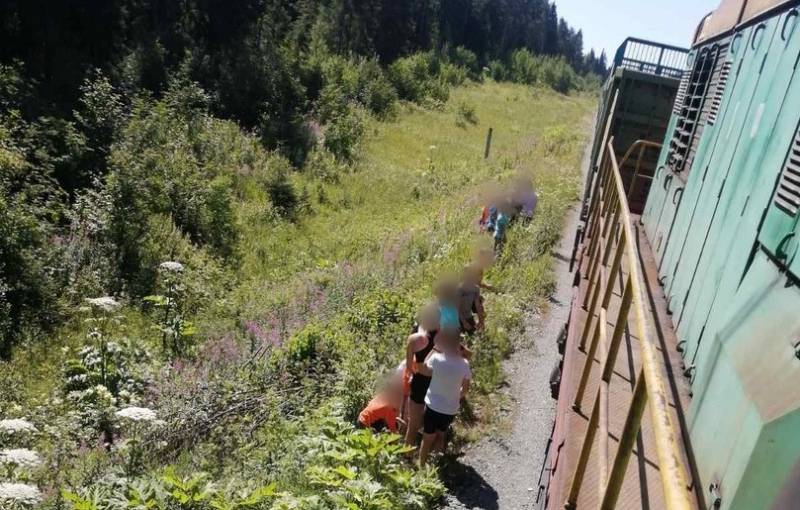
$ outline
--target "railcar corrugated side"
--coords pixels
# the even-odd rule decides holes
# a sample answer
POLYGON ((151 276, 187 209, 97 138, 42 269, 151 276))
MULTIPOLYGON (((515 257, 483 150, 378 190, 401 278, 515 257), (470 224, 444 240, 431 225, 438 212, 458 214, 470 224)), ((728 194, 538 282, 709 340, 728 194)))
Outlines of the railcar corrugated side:
POLYGON ((672 142, 687 110, 675 110, 643 216, 644 229, 656 252, 660 278, 683 352, 686 374, 690 378, 693 396, 688 417, 691 443, 709 506, 717 504, 723 509, 800 508, 800 265, 798 250, 800 214, 800 17, 796 2, 724 1, 714 30, 700 31, 699 43, 693 48, 685 76, 705 79, 699 69, 700 55, 725 47, 728 74, 710 75, 698 106, 688 103, 687 109, 716 104, 716 115, 695 120, 705 125, 694 133, 689 143, 696 148, 690 167, 679 168, 671 163, 682 145, 672 142), (735 22, 729 22, 731 12, 739 12, 735 22))

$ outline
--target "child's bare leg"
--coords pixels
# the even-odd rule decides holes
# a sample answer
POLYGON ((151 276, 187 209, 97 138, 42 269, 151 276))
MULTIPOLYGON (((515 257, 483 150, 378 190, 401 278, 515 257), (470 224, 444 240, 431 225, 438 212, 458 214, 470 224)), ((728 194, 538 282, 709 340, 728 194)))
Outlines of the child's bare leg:
POLYGON ((445 433, 441 431, 437 431, 436 436, 434 447, 434 451, 440 453, 444 452, 445 444, 445 433))
POLYGON ((419 462, 420 466, 424 466, 426 463, 430 453, 433 447, 437 437, 437 433, 424 433, 420 449, 419 458, 419 462))
POLYGON ((416 444, 418 431, 422 424, 424 409, 424 404, 420 404, 412 401, 409 398, 408 407, 408 422, 405 435, 405 444, 409 446, 415 446, 416 444))

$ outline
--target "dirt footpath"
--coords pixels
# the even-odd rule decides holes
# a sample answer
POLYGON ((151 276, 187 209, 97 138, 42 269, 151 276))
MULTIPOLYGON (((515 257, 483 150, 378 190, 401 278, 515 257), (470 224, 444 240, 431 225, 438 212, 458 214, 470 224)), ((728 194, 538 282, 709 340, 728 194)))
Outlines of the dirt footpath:
MULTIPOLYGON (((552 253, 557 284, 556 292, 551 296, 549 310, 543 315, 533 312, 528 316, 525 336, 518 349, 505 364, 508 384, 507 391, 512 402, 511 417, 513 424, 510 434, 499 437, 488 437, 467 448, 456 466, 443 473, 450 492, 445 508, 455 510, 472 509, 495 510, 528 510, 540 507, 536 502, 539 475, 554 417, 556 401, 550 397, 549 382, 550 373, 558 358, 556 339, 568 317, 571 295, 572 275, 569 271, 569 264, 579 213, 577 202, 568 213, 562 238, 557 250, 552 253)), ((582 168, 588 168, 588 149, 582 168)))

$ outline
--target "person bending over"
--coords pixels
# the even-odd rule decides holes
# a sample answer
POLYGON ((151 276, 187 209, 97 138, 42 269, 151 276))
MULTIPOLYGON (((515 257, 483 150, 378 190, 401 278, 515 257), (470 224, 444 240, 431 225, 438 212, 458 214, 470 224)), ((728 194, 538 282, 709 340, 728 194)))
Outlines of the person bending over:
POLYGON ((430 354, 419 372, 432 378, 425 399, 426 407, 423 420, 424 431, 419 460, 420 465, 424 465, 427 461, 429 455, 435 445, 444 446, 444 436, 460 409, 460 402, 467 394, 471 378, 471 372, 469 364, 460 351, 460 338, 458 329, 445 329, 440 331, 437 339, 441 352, 435 351, 430 354))
POLYGON ((359 414, 358 421, 359 425, 365 428, 370 428, 377 432, 388 431, 392 433, 398 433, 398 422, 402 424, 403 420, 397 416, 400 408, 403 395, 402 382, 393 377, 387 377, 378 393, 359 414))

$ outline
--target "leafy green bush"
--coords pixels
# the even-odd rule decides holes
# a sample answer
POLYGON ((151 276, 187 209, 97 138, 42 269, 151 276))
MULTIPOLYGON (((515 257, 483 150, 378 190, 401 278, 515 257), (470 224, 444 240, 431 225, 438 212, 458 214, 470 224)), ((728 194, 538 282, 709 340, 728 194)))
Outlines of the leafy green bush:
POLYGON ((577 75, 572 67, 562 58, 545 57, 541 62, 539 67, 538 82, 549 87, 558 92, 562 93, 566 93, 576 88, 578 79, 577 75))
POLYGON ((457 46, 449 52, 449 59, 451 63, 457 67, 465 69, 471 79, 477 80, 479 76, 479 64, 478 59, 475 53, 462 46, 457 46))
POLYGON ((145 508, 153 510, 265 510, 273 508, 270 504, 275 494, 275 483, 253 488, 242 482, 233 486, 219 487, 210 480, 208 473, 197 473, 187 476, 180 476, 173 468, 167 468, 162 475, 133 479, 108 479, 105 484, 95 486, 92 491, 83 490, 76 492, 64 491, 63 497, 73 510, 116 510, 120 508, 145 508))
POLYGON ((450 63, 443 63, 441 66, 439 75, 440 83, 445 84, 451 87, 461 85, 467 80, 468 74, 467 70, 465 68, 454 65, 450 63))
POLYGON ((307 59, 304 63, 305 80, 309 83, 309 87, 317 96, 317 104, 315 109, 322 117, 326 116, 324 103, 332 99, 323 97, 333 91, 337 94, 336 98, 345 103, 357 102, 373 113, 382 118, 391 114, 397 99, 397 94, 383 69, 377 60, 360 57, 356 60, 330 53, 327 49, 316 47, 309 51, 307 59))
POLYGON ((304 169, 309 175, 328 183, 335 183, 339 181, 341 174, 347 170, 346 166, 336 160, 335 156, 323 147, 312 152, 306 162, 304 169))
POLYGON ((546 56, 536 56, 526 49, 519 49, 511 54, 509 69, 509 75, 512 81, 532 85, 538 84, 549 87, 560 93, 566 93, 578 86, 578 77, 573 68, 562 58, 557 58, 546 56))
POLYGON ((580 137, 570 129, 568 127, 559 125, 550 127, 545 130, 543 134, 542 141, 544 149, 546 155, 556 157, 562 156, 570 152, 575 150, 580 141, 580 137))
POLYGON ((418 470, 409 466, 403 455, 411 449, 402 444, 400 436, 385 434, 375 434, 367 430, 353 431, 352 427, 330 420, 322 426, 321 433, 307 443, 310 455, 306 460, 306 472, 311 485, 321 490, 322 498, 333 508, 357 508, 367 510, 414 509, 427 509, 444 494, 444 488, 438 479, 434 468, 428 467, 418 470))
POLYGON ((347 104, 327 120, 324 133, 324 145, 339 161, 350 162, 355 160, 361 142, 365 131, 365 119, 362 110, 352 104, 347 104))
POLYGON ((397 93, 382 67, 376 59, 363 59, 359 62, 358 71, 358 90, 357 97, 360 103, 379 117, 384 118, 390 116, 393 112, 398 97, 397 93))
POLYGON ((505 65, 502 61, 498 60, 491 60, 488 65, 488 70, 489 74, 493 80, 498 82, 506 80, 509 76, 509 73, 505 65))
POLYGON ((78 185, 79 189, 90 185, 92 177, 105 174, 108 154, 112 144, 117 137, 126 120, 126 106, 123 96, 112 84, 109 79, 98 70, 90 78, 86 79, 81 87, 81 96, 79 100, 79 107, 74 113, 77 124, 86 138, 86 153, 82 162, 86 174, 78 185))
POLYGON ((389 66, 389 78, 397 91, 400 98, 418 103, 422 103, 430 99, 441 102, 446 101, 449 94, 447 87, 440 78, 442 64, 438 56, 433 51, 432 52, 418 53, 398 59, 389 66))
POLYGON ((4 123, 0 116, 0 236, 3 240, 0 247, 0 359, 9 357, 12 345, 24 331, 57 323, 60 313, 58 301, 65 289, 61 260, 61 245, 52 242, 53 237, 60 233, 58 226, 65 212, 65 197, 57 185, 48 175, 35 172, 26 158, 26 151, 17 145, 14 135, 19 133, 16 128, 25 124, 4 123))
POLYGON ((402 331, 409 331, 415 316, 415 306, 406 296, 400 293, 383 290, 375 293, 357 298, 355 302, 347 314, 347 321, 358 335, 383 337, 402 331))
POLYGON ((299 211, 300 203, 300 198, 290 179, 291 168, 289 166, 287 161, 280 159, 271 161, 270 170, 268 173, 262 175, 261 183, 264 187, 270 202, 279 215, 290 220, 295 220, 299 211))
MULTIPOLYGON (((207 249, 209 253, 224 260, 235 260, 238 243, 238 233, 233 206, 234 184, 241 180, 234 174, 239 168, 263 165, 263 152, 254 151, 250 138, 237 131, 231 131, 229 123, 212 119, 205 112, 195 110, 191 105, 197 92, 190 88, 183 92, 177 91, 165 100, 154 103, 138 102, 118 144, 114 148, 110 156, 111 172, 108 182, 109 193, 114 204, 110 220, 111 235, 117 250, 121 276, 133 284, 137 293, 148 294, 153 281, 152 274, 142 279, 157 264, 173 257, 167 256, 159 260, 146 260, 142 242, 149 234, 145 227, 157 216, 168 217, 182 234, 197 246, 207 249)), ((286 176, 277 171, 271 175, 273 187, 280 186, 286 176)), ((285 207, 291 190, 283 187, 278 208, 285 207)))
POLYGON ((520 49, 515 51, 511 54, 509 66, 509 76, 513 82, 532 85, 537 82, 539 75, 539 61, 528 49, 520 49))

